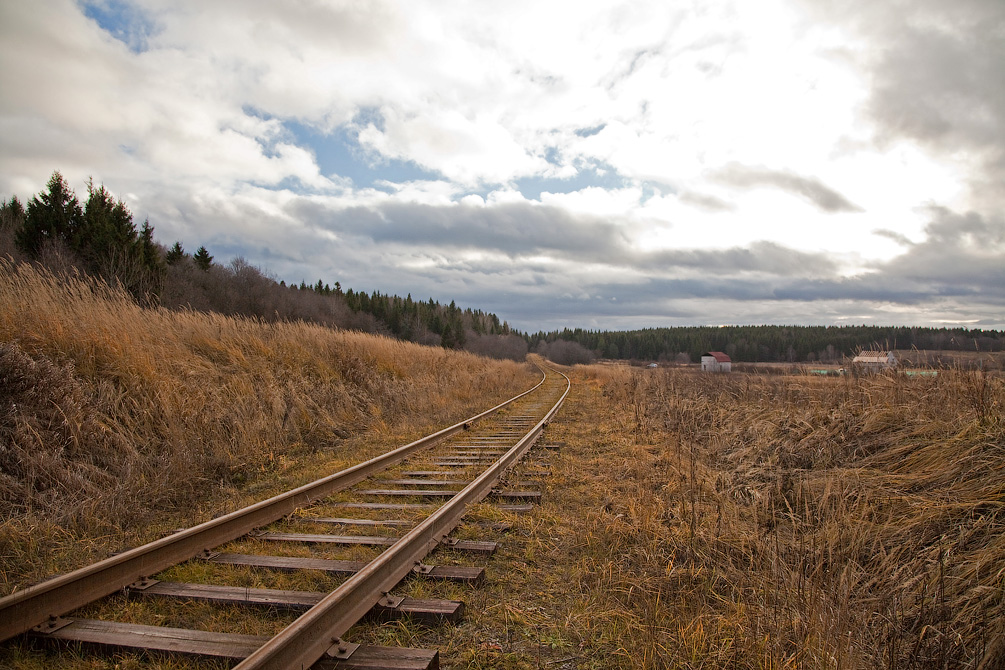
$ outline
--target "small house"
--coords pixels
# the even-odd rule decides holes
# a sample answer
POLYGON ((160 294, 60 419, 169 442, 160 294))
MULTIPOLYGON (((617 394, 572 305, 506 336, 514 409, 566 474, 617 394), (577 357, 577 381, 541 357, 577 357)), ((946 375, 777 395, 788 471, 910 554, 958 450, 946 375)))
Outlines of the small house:
POLYGON ((706 352, 701 357, 701 370, 712 372, 730 372, 731 368, 731 360, 729 356, 722 352, 706 352))
POLYGON ((861 369, 868 371, 880 371, 895 368, 898 363, 895 354, 891 351, 862 351, 852 360, 852 365, 861 369))

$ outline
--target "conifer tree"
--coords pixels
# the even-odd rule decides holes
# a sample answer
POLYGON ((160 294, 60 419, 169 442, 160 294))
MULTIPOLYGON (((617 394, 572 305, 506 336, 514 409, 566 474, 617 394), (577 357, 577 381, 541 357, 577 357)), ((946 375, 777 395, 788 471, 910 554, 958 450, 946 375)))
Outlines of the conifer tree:
POLYGON ((138 242, 140 257, 145 268, 150 272, 158 274, 162 273, 164 269, 164 262, 156 243, 154 242, 153 235, 154 228, 150 224, 148 219, 146 219, 140 231, 138 242))
POLYGON ((0 201, 0 230, 8 230, 15 231, 20 229, 24 224, 26 213, 24 207, 16 196, 12 196, 10 200, 5 202, 0 201))
POLYGON ((180 242, 176 241, 174 245, 168 251, 165 256, 165 260, 168 265, 175 265, 184 259, 187 255, 184 250, 180 242))
POLYGON ((75 195, 60 173, 55 171, 47 184, 47 191, 32 198, 28 205, 24 224, 16 234, 15 243, 21 251, 36 258, 46 244, 55 241, 70 242, 82 222, 83 212, 75 195))
POLYGON ((209 253, 205 246, 200 246, 194 255, 193 260, 198 268, 204 271, 208 271, 212 265, 213 257, 209 253))
POLYGON ((137 235, 131 213, 121 200, 116 201, 103 185, 95 188, 92 180, 88 181, 88 197, 84 207, 81 223, 69 241, 71 246, 85 263, 89 270, 103 275, 115 274, 111 266, 127 264, 133 259, 137 235))

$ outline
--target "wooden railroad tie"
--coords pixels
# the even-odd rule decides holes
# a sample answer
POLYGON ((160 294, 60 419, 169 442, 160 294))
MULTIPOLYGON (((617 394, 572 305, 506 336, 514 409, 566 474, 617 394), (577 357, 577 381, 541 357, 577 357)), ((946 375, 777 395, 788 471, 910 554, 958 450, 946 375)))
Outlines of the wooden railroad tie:
MULTIPOLYGON (((360 519, 330 518, 319 517, 317 518, 305 517, 300 520, 305 522, 335 525, 358 526, 407 526, 412 525, 412 522, 404 520, 382 520, 360 519)), ((503 522, 471 522, 462 520, 463 525, 483 528, 497 532, 508 532, 511 528, 511 524, 503 522)))
MULTIPOLYGON (((170 652, 235 660, 243 660, 271 639, 267 636, 243 635, 85 619, 54 619, 31 631, 34 636, 50 640, 153 651, 170 652)), ((346 659, 325 658, 313 667, 334 670, 374 670, 378 668, 394 668, 398 670, 439 670, 438 652, 433 650, 361 645, 346 659)))
MULTIPOLYGON (((329 544, 388 546, 395 544, 400 538, 381 536, 366 536, 290 533, 267 532, 253 535, 257 539, 272 541, 329 544)), ((440 546, 460 551, 491 554, 498 548, 498 543, 486 541, 458 540, 451 538, 445 538, 439 542, 440 546)))
MULTIPOLYGON (((258 606, 303 611, 309 610, 329 594, 322 592, 313 592, 172 582, 149 580, 136 587, 128 587, 128 592, 140 594, 145 597, 164 597, 221 604, 258 606)), ((424 622, 434 624, 457 621, 463 616, 464 604, 459 601, 435 599, 425 599, 385 596, 372 608, 370 616, 384 620, 408 616, 424 622)))
MULTIPOLYGON (((404 486, 410 485, 421 486, 450 486, 454 485, 463 486, 471 483, 471 480, 444 479, 444 480, 416 478, 411 479, 394 479, 380 480, 379 483, 387 485, 404 486)), ((540 481, 523 480, 513 483, 517 486, 538 486, 542 483, 540 481)), ((447 475, 453 473, 443 473, 447 475)))
MULTIPOLYGON (((430 489, 364 489, 356 492, 362 495, 410 497, 453 497, 458 491, 430 489)), ((542 495, 540 491, 530 490, 524 490, 510 491, 498 490, 492 492, 490 496, 501 499, 516 499, 540 501, 542 495)))
MULTIPOLYGON (((364 561, 356 561, 262 555, 257 555, 230 553, 208 553, 203 558, 214 563, 245 566, 283 571, 316 570, 333 574, 355 574, 368 564, 364 561)), ((477 584, 484 580, 485 570, 480 567, 446 566, 418 564, 413 567, 413 573, 434 580, 456 581, 477 584)))

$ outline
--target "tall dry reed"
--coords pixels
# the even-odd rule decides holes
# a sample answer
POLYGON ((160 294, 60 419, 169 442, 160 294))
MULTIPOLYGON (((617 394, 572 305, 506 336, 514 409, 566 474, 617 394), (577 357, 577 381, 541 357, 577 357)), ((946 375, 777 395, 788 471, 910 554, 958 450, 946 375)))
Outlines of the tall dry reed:
POLYGON ((981 372, 943 371, 935 379, 888 376, 836 379, 743 375, 699 375, 680 371, 632 372, 606 370, 593 377, 611 403, 615 434, 625 435, 624 463, 611 499, 622 517, 601 523, 592 532, 622 547, 614 567, 587 572, 596 576, 593 588, 623 593, 634 623, 624 635, 648 655, 632 667, 703 666, 841 668, 992 668, 1005 663, 1001 626, 1005 589, 1005 383, 981 372))

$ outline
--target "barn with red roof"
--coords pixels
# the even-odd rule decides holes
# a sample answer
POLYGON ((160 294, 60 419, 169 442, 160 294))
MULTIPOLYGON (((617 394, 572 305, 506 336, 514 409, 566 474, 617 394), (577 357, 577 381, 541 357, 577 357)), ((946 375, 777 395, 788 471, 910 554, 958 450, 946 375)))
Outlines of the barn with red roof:
POLYGON ((701 370, 712 372, 730 372, 731 368, 731 360, 729 356, 722 352, 713 351, 704 353, 701 357, 701 370))

